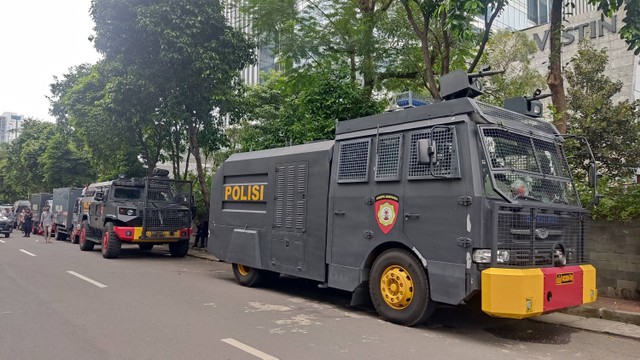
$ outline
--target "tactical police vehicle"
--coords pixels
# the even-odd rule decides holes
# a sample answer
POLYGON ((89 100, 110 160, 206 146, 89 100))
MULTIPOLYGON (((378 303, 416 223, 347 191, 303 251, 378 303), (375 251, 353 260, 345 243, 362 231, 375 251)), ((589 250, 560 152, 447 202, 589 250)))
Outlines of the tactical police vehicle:
POLYGON ((82 188, 67 187, 53 189, 52 211, 53 219, 53 233, 56 240, 66 240, 73 231, 73 214, 74 205, 82 194, 82 188))
POLYGON ((190 182, 170 179, 166 170, 156 169, 152 178, 121 178, 111 181, 92 184, 87 187, 79 201, 77 211, 79 224, 78 231, 72 235, 77 236, 81 251, 91 251, 96 243, 102 244, 102 256, 109 259, 119 257, 122 244, 137 244, 141 250, 151 250, 155 244, 168 244, 171 256, 184 257, 188 251, 191 228, 192 191, 190 182))
POLYGON ((370 297, 379 315, 392 322, 412 326, 429 318, 437 303, 457 305, 480 295, 481 307, 488 315, 521 319, 596 300, 595 270, 585 257, 587 212, 582 208, 563 149, 563 138, 553 125, 539 118, 542 107, 538 97, 514 99, 508 103, 511 110, 489 105, 472 99, 481 93, 475 78, 493 73, 470 74, 456 72, 440 78, 444 102, 340 122, 336 127, 336 140, 232 155, 214 175, 210 210, 211 238, 208 248, 216 257, 231 264, 236 279, 241 285, 253 286, 280 273, 315 280, 326 286, 353 292, 352 304, 362 304, 370 297))

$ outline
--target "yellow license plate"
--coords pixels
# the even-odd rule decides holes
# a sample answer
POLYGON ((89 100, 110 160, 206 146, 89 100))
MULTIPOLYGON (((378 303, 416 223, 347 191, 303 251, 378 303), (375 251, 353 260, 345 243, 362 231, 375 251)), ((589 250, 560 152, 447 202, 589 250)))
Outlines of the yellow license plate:
POLYGON ((147 237, 168 237, 172 236, 172 233, 167 231, 147 231, 146 234, 147 237))
POLYGON ((556 285, 572 284, 574 281, 574 273, 572 272, 570 273, 560 273, 556 275, 556 285))

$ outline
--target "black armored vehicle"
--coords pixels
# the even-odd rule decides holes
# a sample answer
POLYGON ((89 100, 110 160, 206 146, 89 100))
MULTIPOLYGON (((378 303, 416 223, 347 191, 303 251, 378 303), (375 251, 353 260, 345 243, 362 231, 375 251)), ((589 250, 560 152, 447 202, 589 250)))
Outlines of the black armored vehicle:
POLYGON ((454 305, 480 298, 482 310, 495 317, 524 318, 596 301, 596 272, 586 256, 588 212, 582 208, 564 151, 564 138, 552 124, 541 119, 541 94, 510 100, 500 108, 473 99, 481 93, 475 79, 492 73, 467 74, 459 71, 441 77, 442 102, 338 123, 335 140, 236 154, 227 159, 212 179, 209 251, 221 260, 232 264, 237 282, 248 287, 284 274, 318 281, 323 286, 351 291, 353 304, 362 304, 370 298, 379 314, 391 322, 412 326, 427 320, 438 303, 454 305))
POLYGON ((183 257, 187 254, 191 233, 192 191, 190 182, 170 179, 166 170, 156 169, 154 176, 146 178, 122 178, 105 182, 90 184, 78 202, 77 221, 81 222, 72 236, 78 239, 81 251, 91 251, 96 243, 101 244, 103 258, 118 258, 122 243, 137 244, 141 250, 151 250, 155 244, 168 244, 170 253, 173 257, 183 257))

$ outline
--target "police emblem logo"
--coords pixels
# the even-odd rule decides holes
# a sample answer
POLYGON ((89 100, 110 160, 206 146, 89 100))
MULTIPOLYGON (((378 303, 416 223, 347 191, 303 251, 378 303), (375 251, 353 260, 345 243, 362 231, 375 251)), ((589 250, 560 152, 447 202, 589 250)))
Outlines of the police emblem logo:
POLYGON ((375 197, 375 205, 376 221, 379 227, 384 234, 387 234, 391 231, 395 224, 397 219, 397 215, 399 211, 399 205, 398 196, 391 194, 382 194, 375 197))

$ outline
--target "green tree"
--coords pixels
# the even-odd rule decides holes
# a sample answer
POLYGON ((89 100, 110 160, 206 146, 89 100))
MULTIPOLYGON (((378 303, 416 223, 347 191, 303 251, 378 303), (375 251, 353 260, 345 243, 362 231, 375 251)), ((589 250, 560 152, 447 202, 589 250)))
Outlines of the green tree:
POLYGON ((472 72, 478 64, 490 35, 494 20, 502 11, 507 2, 506 0, 463 0, 455 1, 433 0, 401 0, 411 27, 419 41, 426 87, 434 99, 441 99, 437 76, 446 74, 453 70, 462 69, 472 72), (478 17, 485 17, 481 38, 478 37, 474 19, 478 17), (470 60, 471 64, 467 67, 466 63, 470 60), (484 16, 489 11, 489 17, 484 16))
POLYGON ((494 33, 489 40, 482 59, 483 63, 491 65, 494 69, 505 70, 505 73, 496 75, 483 79, 484 89, 483 101, 499 106, 504 105, 504 99, 521 96, 531 96, 535 90, 545 88, 545 78, 536 70, 530 66, 530 59, 537 49, 534 41, 521 32, 513 32, 501 30, 494 33))
POLYGON ((61 79, 57 79, 51 86, 51 94, 50 99, 52 112, 74 151, 78 153, 86 153, 98 180, 111 180, 121 174, 131 176, 142 176, 146 173, 138 158, 145 143, 138 141, 144 130, 140 123, 118 115, 119 109, 112 99, 124 97, 118 93, 119 76, 113 70, 117 65, 102 61, 90 67, 81 66, 72 68, 61 79))
MULTIPOLYGON (((572 0, 551 0, 550 35, 549 73, 547 79, 547 83, 552 94, 552 102, 555 109, 554 124, 562 134, 567 133, 567 124, 568 120, 567 107, 567 101, 563 75, 562 74, 562 54, 561 34, 563 27, 562 23, 564 18, 564 8, 568 6, 570 10, 574 5, 572 0)), ((635 50, 636 56, 640 51, 640 1, 635 0, 631 1, 625 0, 589 0, 589 4, 598 6, 598 10, 601 10, 603 15, 611 16, 620 9, 625 8, 625 16, 623 19, 624 26, 620 29, 620 37, 626 41, 629 45, 629 50, 635 50)))
MULTIPOLYGON (((569 106, 568 111, 569 120, 568 127, 571 134, 583 136, 587 138, 599 163, 599 172, 611 179, 628 179, 640 163, 640 102, 632 102, 626 99, 616 103, 611 99, 622 89, 622 82, 612 82, 604 73, 608 63, 608 56, 605 50, 596 50, 591 43, 583 41, 580 45, 577 55, 573 58, 565 72, 569 86, 568 91, 569 106)), ((584 169, 588 161, 586 152, 574 149, 571 155, 575 165, 584 169)))
POLYGON ((91 169, 89 159, 82 154, 74 150, 66 137, 59 133, 53 136, 49 141, 40 161, 42 168, 44 185, 46 189, 52 189, 62 187, 74 186, 79 187, 95 181, 95 175, 91 169))
POLYGON ((243 150, 255 150, 290 145, 300 144, 311 141, 333 138, 337 121, 375 114, 383 110, 382 102, 362 99, 362 87, 351 82, 348 69, 321 70, 310 68, 288 76, 277 73, 270 74, 265 83, 249 89, 246 98, 246 117, 242 125, 242 130, 237 141, 243 150))
POLYGON ((325 66, 326 62, 338 63, 349 68, 349 79, 354 83, 361 81, 362 96, 366 102, 371 99, 374 90, 379 89, 385 80, 400 78, 415 78, 417 74, 416 68, 399 68, 399 64, 407 64, 402 58, 407 48, 413 48, 416 44, 410 44, 404 36, 409 26, 405 19, 398 24, 397 9, 393 9, 394 0, 312 0, 303 2, 274 0, 244 0, 235 2, 244 5, 240 7, 251 19, 254 34, 261 44, 270 45, 279 60, 284 72, 288 73, 299 64, 307 66, 325 66))
POLYGON ((25 120, 19 137, 10 144, 7 151, 11 155, 6 160, 4 171, 6 171, 3 185, 12 189, 12 193, 16 194, 20 197, 25 198, 32 193, 43 192, 50 192, 51 190, 44 181, 45 174, 42 170, 43 156, 48 146, 49 140, 55 135, 55 124, 28 118, 25 120))
MULTIPOLYGON (((241 84, 238 78, 240 71, 253 61, 253 45, 243 34, 227 25, 219 1, 203 0, 164 0, 152 2, 144 0, 133 0, 126 2, 118 0, 93 0, 91 13, 96 25, 95 47, 104 54, 107 61, 117 61, 126 69, 125 88, 150 94, 144 98, 149 106, 144 108, 155 110, 142 112, 145 116, 140 118, 146 125, 144 134, 156 140, 156 146, 164 138, 168 143, 161 146, 177 149, 169 143, 171 131, 184 130, 188 139, 189 148, 196 161, 197 178, 206 202, 208 205, 208 192, 201 154, 202 134, 214 133, 208 129, 222 123, 221 119, 233 110, 234 100, 241 90, 241 84), (159 136, 156 131, 162 132, 165 136, 159 136)), ((119 108, 139 109, 140 104, 130 104, 119 108)), ((117 100, 137 99, 135 93, 117 100)), ((149 159, 160 152, 152 152, 149 159)))

